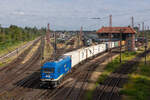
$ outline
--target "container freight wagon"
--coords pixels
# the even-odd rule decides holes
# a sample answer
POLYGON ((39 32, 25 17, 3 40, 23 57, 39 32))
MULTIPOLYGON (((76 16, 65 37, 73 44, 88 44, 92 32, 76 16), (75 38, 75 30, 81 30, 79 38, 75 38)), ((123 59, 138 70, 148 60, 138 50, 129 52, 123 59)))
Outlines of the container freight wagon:
POLYGON ((122 46, 125 46, 126 42, 124 41, 122 41, 122 46))
POLYGON ((118 41, 114 42, 104 42, 106 45, 107 50, 106 48, 107 51, 109 48, 113 48, 118 47, 118 41))
MULTIPOLYGON (((108 49, 107 44, 108 43, 104 43, 102 44, 101 44, 89 47, 79 49, 75 51, 69 52, 65 54, 64 55, 64 56, 59 59, 60 60, 50 62, 50 61, 45 63, 41 68, 41 76, 40 81, 41 79, 40 85, 43 86, 48 86, 57 87, 57 86, 61 81, 64 76, 71 70, 71 68, 83 61, 100 53, 104 52, 108 49)), ((115 42, 111 42, 112 46, 111 48, 114 48, 118 46, 114 44, 116 43, 115 42)))
POLYGON ((117 40, 115 43, 114 41, 114 46, 117 47, 119 46, 119 42, 117 40))
POLYGON ((72 63, 71 61, 72 64, 72 68, 73 67, 83 61, 86 60, 86 59, 91 57, 95 55, 103 52, 106 51, 106 44, 99 44, 99 45, 88 47, 80 49, 76 51, 70 52, 63 55, 68 56, 70 56, 72 60, 71 59, 72 63))

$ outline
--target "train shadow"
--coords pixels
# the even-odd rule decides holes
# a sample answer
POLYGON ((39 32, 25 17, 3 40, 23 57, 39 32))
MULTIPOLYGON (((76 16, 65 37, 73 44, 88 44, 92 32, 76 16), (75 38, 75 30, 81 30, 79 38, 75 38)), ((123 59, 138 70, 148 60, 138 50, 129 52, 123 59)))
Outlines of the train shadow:
POLYGON ((40 72, 38 69, 38 71, 31 73, 33 74, 28 73, 26 74, 30 74, 29 75, 20 80, 13 84, 14 85, 18 86, 19 87, 27 88, 38 89, 42 89, 40 86, 40 72))

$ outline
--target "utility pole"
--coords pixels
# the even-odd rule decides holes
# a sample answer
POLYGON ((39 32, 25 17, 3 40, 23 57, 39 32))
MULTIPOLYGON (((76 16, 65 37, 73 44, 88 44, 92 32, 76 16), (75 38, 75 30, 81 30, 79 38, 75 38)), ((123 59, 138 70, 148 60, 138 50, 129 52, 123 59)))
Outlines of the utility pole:
POLYGON ((80 40, 79 32, 77 32, 78 43, 78 47, 76 48, 79 48, 80 40))
POLYGON ((48 22, 47 28, 48 28, 46 36, 47 42, 48 45, 50 42, 50 24, 48 22))
POLYGON ((141 26, 142 25, 138 24, 138 38, 140 34, 140 30, 141 26))
MULTIPOLYGON (((145 46, 144 44, 145 50, 145 64, 147 64, 147 55, 146 57, 147 53, 146 54, 147 50, 147 33, 146 31, 145 33, 145 39, 144 40, 145 44, 144 42, 145 46)), ((145 32, 146 30, 146 28, 145 26, 145 32)))
POLYGON ((112 62, 112 15, 110 15, 110 20, 109 24, 110 30, 109 39, 109 43, 110 49, 109 49, 111 60, 112 62))
POLYGON ((145 50, 144 49, 145 52, 145 56, 144 54, 145 58, 145 65, 146 63, 146 47, 147 49, 146 42, 146 32, 144 32, 145 30, 144 22, 143 21, 142 26, 143 30, 142 28, 143 32, 143 43, 145 50))
MULTIPOLYGON (((44 48, 41 48, 40 51, 41 52, 40 61, 41 67, 42 65, 42 59, 43 61, 42 50, 44 48)), ((42 42, 43 37, 41 33, 41 44, 42 42)))
POLYGON ((80 34, 80 43, 82 41, 82 37, 83 35, 82 30, 83 32, 83 27, 81 25, 80 34))
POLYGON ((148 44, 150 43, 148 42, 149 40, 149 36, 148 36, 150 29, 149 25, 148 27, 147 34, 147 48, 149 45, 148 44))
MULTIPOLYGON (((51 47, 50 49, 51 40, 50 42, 51 38, 50 31, 51 33, 50 28, 50 24, 48 22, 47 27, 46 35, 47 45, 46 44, 49 54, 51 51, 51 47)), ((55 56, 55 52, 54 50, 54 54, 55 56)), ((54 48, 55 43, 53 46, 54 48)), ((55 48, 54 49, 55 51, 55 48)))
POLYGON ((143 46, 144 44, 144 23, 143 21, 142 25, 143 37, 143 46))
POLYGON ((109 26, 112 27, 112 15, 110 15, 110 19, 109 26))
POLYGON ((55 59, 56 60, 57 48, 57 36, 55 31, 54 34, 54 47, 55 59))
POLYGON ((80 31, 81 32, 77 33, 78 41, 78 47, 79 49, 80 45, 82 38, 82 33, 83 27, 81 25, 80 31))
POLYGON ((122 61, 122 34, 123 30, 120 30, 120 64, 122 61))
POLYGON ((47 44, 48 52, 50 52, 50 24, 48 22, 46 35, 47 44))

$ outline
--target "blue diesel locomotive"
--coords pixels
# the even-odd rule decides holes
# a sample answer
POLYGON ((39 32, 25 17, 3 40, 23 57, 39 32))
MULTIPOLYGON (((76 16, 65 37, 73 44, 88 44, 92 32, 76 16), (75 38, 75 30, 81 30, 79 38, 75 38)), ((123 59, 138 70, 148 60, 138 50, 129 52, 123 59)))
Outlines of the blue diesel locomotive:
POLYGON ((57 87, 57 86, 60 82, 64 76, 64 75, 71 70, 71 57, 69 56, 63 56, 65 57, 61 57, 58 61, 48 62, 46 62, 41 68, 41 75, 40 80, 41 80, 40 84, 41 88, 43 86, 48 86, 57 87))

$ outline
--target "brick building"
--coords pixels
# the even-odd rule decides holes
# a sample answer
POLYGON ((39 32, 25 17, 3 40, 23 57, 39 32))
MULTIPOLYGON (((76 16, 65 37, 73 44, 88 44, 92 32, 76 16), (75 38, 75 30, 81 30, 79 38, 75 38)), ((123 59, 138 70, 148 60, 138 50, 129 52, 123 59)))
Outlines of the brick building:
POLYGON ((100 39, 107 40, 109 41, 110 39, 110 35, 112 37, 111 40, 114 41, 119 41, 121 39, 125 41, 126 41, 126 46, 129 51, 133 51, 135 48, 135 36, 136 32, 133 28, 129 27, 103 27, 96 32, 98 35, 100 39))

